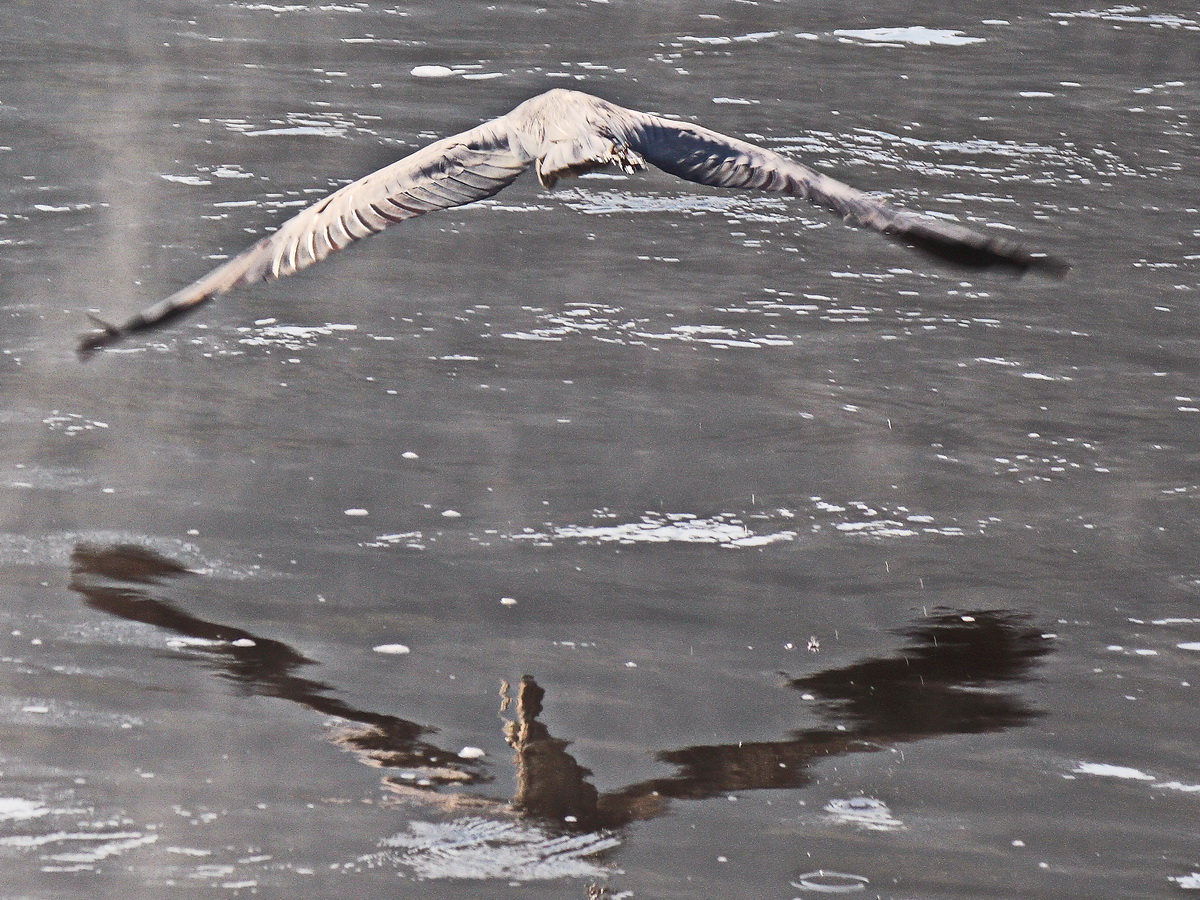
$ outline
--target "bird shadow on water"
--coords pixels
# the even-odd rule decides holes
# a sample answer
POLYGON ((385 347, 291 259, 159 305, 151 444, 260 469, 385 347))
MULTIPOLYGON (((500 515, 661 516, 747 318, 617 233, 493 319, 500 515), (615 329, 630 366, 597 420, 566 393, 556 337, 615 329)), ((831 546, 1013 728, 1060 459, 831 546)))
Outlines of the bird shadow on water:
MULTIPOLYGON (((656 751, 657 760, 675 767, 674 774, 638 781, 602 794, 591 782, 592 773, 569 753, 570 741, 554 735, 541 719, 548 692, 531 676, 523 676, 514 689, 505 682, 500 689, 504 736, 513 749, 518 788, 511 798, 494 798, 478 787, 494 780, 484 762, 438 746, 431 738, 437 728, 351 705, 334 695, 330 686, 297 673, 316 663, 285 643, 191 615, 158 596, 171 579, 204 577, 161 553, 141 546, 78 544, 72 553, 70 585, 92 609, 171 632, 205 664, 246 691, 288 701, 342 721, 332 740, 366 764, 391 771, 382 784, 394 801, 467 816, 485 855, 496 848, 496 819, 536 828, 541 853, 575 861, 605 854, 625 826, 667 814, 673 801, 697 800, 754 790, 801 789, 811 781, 813 767, 835 756, 884 751, 927 738, 995 732, 1025 726, 1043 714, 1004 686, 1029 681, 1038 663, 1054 646, 1025 615, 1003 610, 937 610, 898 632, 907 644, 896 653, 783 680, 783 687, 800 693, 823 722, 771 741, 737 742, 656 751)), ((426 877, 514 877, 512 867, 475 858, 474 869, 423 867, 413 854, 431 851, 435 838, 399 835, 381 845, 403 850, 401 861, 426 877)), ((533 878, 593 874, 595 869, 556 866, 533 878)), ((462 827, 450 840, 461 850, 462 827)))

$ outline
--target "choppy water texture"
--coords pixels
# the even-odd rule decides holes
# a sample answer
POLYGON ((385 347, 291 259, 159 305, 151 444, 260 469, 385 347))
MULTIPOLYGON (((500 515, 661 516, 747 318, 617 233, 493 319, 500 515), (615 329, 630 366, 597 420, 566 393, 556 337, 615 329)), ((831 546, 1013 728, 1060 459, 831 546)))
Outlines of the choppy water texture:
POLYGON ((731 1, 544 4, 44 1, 0 6, 0 896, 11 897, 631 897, 1146 898, 1200 888, 1200 760, 1196 713, 1200 658, 1200 202, 1196 155, 1196 9, 1182 6, 807 4, 731 1), (71 353, 88 311, 118 317, 178 289, 324 193, 437 136, 464 129, 552 86, 570 86, 751 138, 895 200, 979 227, 1014 228, 1077 265, 1064 283, 953 272, 796 202, 700 189, 660 174, 588 176, 548 193, 527 178, 491 201, 406 223, 288 281, 241 291, 170 329, 81 364, 71 353))

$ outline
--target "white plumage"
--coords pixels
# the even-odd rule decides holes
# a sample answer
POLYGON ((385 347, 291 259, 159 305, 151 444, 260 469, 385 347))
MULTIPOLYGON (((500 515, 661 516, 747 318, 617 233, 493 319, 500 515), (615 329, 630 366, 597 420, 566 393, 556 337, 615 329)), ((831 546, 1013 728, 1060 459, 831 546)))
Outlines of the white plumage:
POLYGON ((284 223, 279 229, 193 283, 117 326, 97 321, 101 329, 82 338, 79 351, 86 356, 127 334, 156 327, 185 313, 240 284, 277 279, 293 273, 358 240, 406 219, 488 198, 508 185, 533 163, 542 185, 552 187, 558 179, 613 165, 630 172, 651 165, 688 180, 710 186, 781 192, 832 210, 852 224, 868 227, 952 263, 974 268, 1000 267, 1019 272, 1034 270, 1059 278, 1070 266, 1058 257, 1031 253, 1014 241, 897 208, 768 149, 698 126, 624 108, 582 92, 555 89, 529 99, 504 115, 457 135, 445 138, 339 189, 284 223))

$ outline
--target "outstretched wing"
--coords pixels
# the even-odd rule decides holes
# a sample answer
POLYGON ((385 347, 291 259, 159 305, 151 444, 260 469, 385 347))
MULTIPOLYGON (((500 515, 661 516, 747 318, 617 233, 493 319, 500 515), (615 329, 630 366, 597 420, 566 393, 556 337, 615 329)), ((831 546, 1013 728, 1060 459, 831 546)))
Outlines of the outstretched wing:
POLYGON ((898 208, 767 149, 697 126, 626 109, 583 93, 556 89, 528 100, 508 114, 469 131, 436 142, 329 195, 201 279, 117 326, 98 321, 101 330, 83 338, 78 349, 85 356, 132 332, 151 328, 185 313, 237 285, 283 277, 324 258, 329 253, 405 219, 487 198, 508 185, 535 159, 539 176, 548 187, 559 177, 613 164, 632 170, 648 162, 669 173, 706 185, 783 192, 831 209, 852 223, 865 226, 956 264, 975 268, 1003 267, 1018 271, 1037 270, 1052 276, 1063 276, 1070 265, 1055 257, 1032 253, 1013 241, 898 208))
POLYGON ((532 161, 512 148, 503 119, 498 119, 458 135, 443 139, 337 190, 284 223, 281 227, 195 282, 118 325, 96 321, 101 330, 81 339, 79 353, 88 355, 127 334, 153 327, 186 313, 237 285, 280 278, 306 267, 357 240, 382 231, 390 225, 433 211, 459 206, 490 197, 515 180, 532 161))
POLYGON ((630 146, 656 167, 687 180, 716 187, 753 189, 786 193, 834 211, 853 224, 868 227, 954 264, 975 268, 1003 267, 1021 272, 1035 270, 1060 278, 1071 266, 1057 257, 1034 254, 1015 242, 996 236, 986 235, 952 223, 900 209, 772 151, 696 125, 674 121, 647 114, 628 111, 624 136, 630 146))

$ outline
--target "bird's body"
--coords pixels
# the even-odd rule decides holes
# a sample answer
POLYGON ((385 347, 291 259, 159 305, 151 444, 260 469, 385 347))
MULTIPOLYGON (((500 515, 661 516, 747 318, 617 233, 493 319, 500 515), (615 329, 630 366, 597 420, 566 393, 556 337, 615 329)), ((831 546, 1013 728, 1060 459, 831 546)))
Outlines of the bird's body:
POLYGON ((276 279, 293 273, 358 240, 408 218, 481 200, 496 194, 533 164, 543 186, 551 187, 561 178, 613 166, 632 172, 650 165, 691 181, 716 187, 767 190, 802 198, 834 211, 852 224, 868 227, 946 260, 973 268, 1003 267, 1020 273, 1031 269, 1061 276, 1069 266, 1055 257, 1032 254, 1015 242, 894 207, 770 150, 698 126, 624 108, 584 93, 557 88, 529 99, 506 114, 460 134, 443 139, 343 187, 293 217, 273 232, 192 284, 118 325, 100 323, 102 330, 82 338, 79 351, 86 355, 132 332, 153 328, 185 313, 240 284, 276 279))

